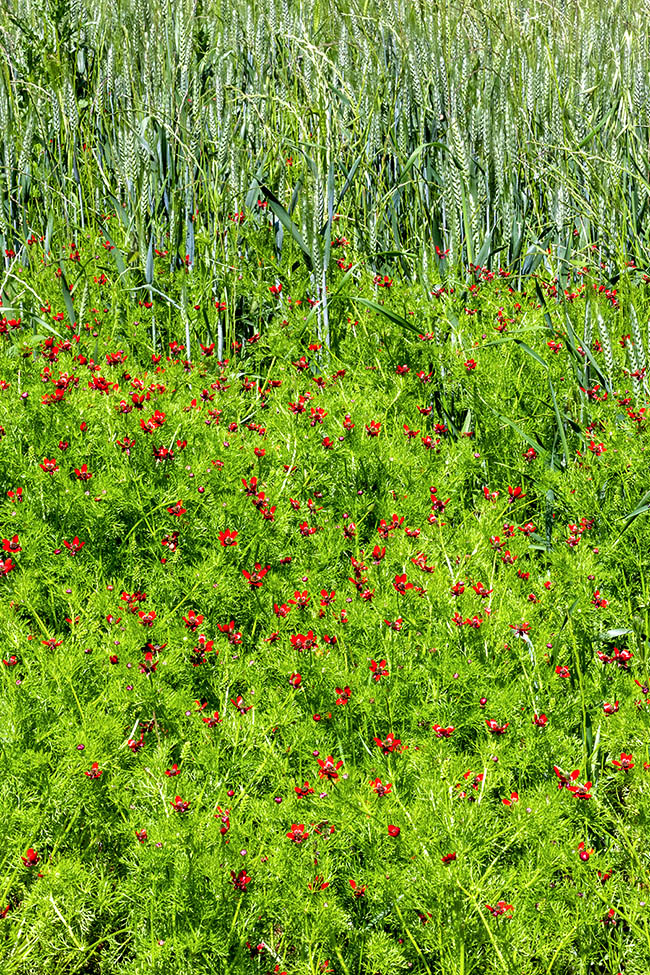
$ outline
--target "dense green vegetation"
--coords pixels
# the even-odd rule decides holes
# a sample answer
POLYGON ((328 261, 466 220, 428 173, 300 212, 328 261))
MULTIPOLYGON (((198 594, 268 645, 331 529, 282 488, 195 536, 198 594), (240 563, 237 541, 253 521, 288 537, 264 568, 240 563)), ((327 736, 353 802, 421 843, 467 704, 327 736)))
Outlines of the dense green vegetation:
POLYGON ((354 4, 294 3, 10 2, 0 12, 0 254, 0 633, 0 971, 5 975, 321 975, 479 975, 645 975, 650 965, 648 827, 650 771, 648 364, 650 360, 648 231, 648 41, 643 4, 354 4))

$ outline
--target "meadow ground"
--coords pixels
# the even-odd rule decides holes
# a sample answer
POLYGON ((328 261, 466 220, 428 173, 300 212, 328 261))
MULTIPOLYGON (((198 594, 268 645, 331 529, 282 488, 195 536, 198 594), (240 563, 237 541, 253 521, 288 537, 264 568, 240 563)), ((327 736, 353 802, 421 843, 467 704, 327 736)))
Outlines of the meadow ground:
MULTIPOLYGON (((270 284, 227 359, 218 361, 209 334, 190 362, 180 339, 146 349, 156 311, 109 279, 111 258, 97 240, 78 244, 98 281, 86 324, 74 329, 61 312, 61 278, 50 262, 20 278, 47 301, 20 322, 3 318, 1 425, 2 518, 3 963, 7 972, 256 971, 502 971, 643 971, 647 957, 647 867, 643 838, 649 809, 647 563, 649 497, 644 379, 630 378, 630 351, 645 355, 643 336, 620 335, 621 307, 645 306, 643 275, 630 271, 622 297, 601 293, 598 274, 586 267, 574 291, 558 306, 542 276, 519 281, 478 269, 466 284, 448 285, 428 303, 396 280, 348 279, 333 322, 336 350, 319 343, 309 296, 270 284)), ((184 292, 194 321, 226 316, 230 295, 207 308, 182 269, 168 283, 184 292)), ((232 271, 232 290, 250 295, 245 263, 232 271)))

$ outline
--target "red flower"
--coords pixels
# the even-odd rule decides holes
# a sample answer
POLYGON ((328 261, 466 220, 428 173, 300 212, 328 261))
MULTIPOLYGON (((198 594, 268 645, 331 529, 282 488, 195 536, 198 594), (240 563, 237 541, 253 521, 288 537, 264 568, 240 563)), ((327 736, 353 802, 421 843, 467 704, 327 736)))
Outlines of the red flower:
POLYGON ((127 742, 128 747, 135 753, 144 747, 145 743, 144 739, 144 735, 142 732, 140 738, 136 740, 130 737, 127 742))
POLYGON ((222 722, 218 711, 215 711, 212 716, 203 717, 202 720, 206 724, 209 729, 215 727, 222 722))
POLYGON ((97 762, 93 762, 90 770, 84 771, 86 776, 92 779, 98 779, 103 773, 103 771, 99 769, 97 762))
POLYGON ((515 624, 509 624, 510 628, 512 628, 516 636, 522 638, 526 637, 530 629, 530 624, 526 622, 515 624))
POLYGON ((234 890, 245 891, 252 878, 248 876, 246 870, 242 869, 237 874, 231 870, 231 880, 234 890))
MULTIPOLYGON (((319 875, 316 875, 313 882, 308 883, 308 891, 320 890, 324 890, 330 886, 330 881, 323 881, 319 875)), ((276 966, 276 971, 279 970, 279 966, 280 965, 276 966)), ((283 974, 286 975, 286 972, 283 974)))
POLYGON ((198 639, 198 645, 192 649, 190 659, 193 666, 199 666, 206 662, 206 654, 213 650, 214 641, 206 639, 204 635, 200 635, 198 639))
MULTIPOLYGON (((630 661, 634 655, 630 650, 621 650, 617 647, 613 647, 611 656, 606 655, 603 651, 597 651, 597 655, 602 663, 616 663, 619 668, 627 669, 630 661)), ((636 680, 635 681, 639 687, 643 686, 636 680)))
POLYGON ((339 778, 338 771, 343 765, 343 761, 339 760, 335 765, 333 756, 329 755, 325 760, 317 759, 320 769, 319 774, 321 778, 326 778, 331 781, 335 781, 339 778))
POLYGON ((230 827, 229 813, 230 811, 229 809, 223 810, 219 805, 217 808, 217 812, 213 817, 221 821, 222 825, 220 828, 220 834, 223 835, 229 831, 230 827))
POLYGON ((290 605, 293 605, 303 610, 307 607, 310 601, 307 589, 302 592, 298 591, 294 591, 294 598, 288 600, 290 605))
POLYGON ((483 583, 479 582, 472 585, 473 589, 478 596, 482 598, 487 598, 493 591, 492 589, 488 590, 483 583))
POLYGON ((148 835, 145 829, 139 831, 135 831, 135 835, 140 843, 144 843, 148 839, 148 835))
POLYGON ((291 841, 297 844, 301 843, 309 837, 309 833, 305 832, 305 828, 304 824, 292 824, 291 829, 286 835, 291 841))
POLYGON ((365 426, 366 432, 368 436, 374 437, 378 436, 381 426, 380 422, 374 421, 370 421, 370 423, 365 426))
POLYGON ((379 682, 381 678, 389 676, 389 672, 385 669, 387 662, 384 658, 378 663, 373 659, 370 664, 370 671, 372 672, 374 681, 379 682))
POLYGON ((384 619, 384 623, 391 629, 397 632, 401 631, 403 623, 403 617, 399 617, 394 621, 384 619))
POLYGON ((72 556, 76 556, 86 544, 85 542, 80 542, 78 536, 75 536, 72 542, 69 542, 66 540, 63 541, 63 545, 67 548, 72 556))
POLYGON ((519 801, 519 796, 516 791, 511 793, 510 798, 503 798, 502 803, 507 806, 509 806, 519 801))
POLYGON ((558 766, 554 765, 554 771, 559 780, 558 785, 558 790, 569 786, 572 780, 579 776, 579 770, 576 770, 569 775, 563 772, 558 766))
POLYGON ((401 575, 396 575, 394 580, 393 587, 398 593, 405 594, 405 592, 414 588, 414 584, 407 582, 407 578, 405 572, 401 575))
MULTIPOLYGON (((485 777, 485 773, 481 773, 474 776, 470 783, 471 788, 476 791, 481 788, 485 777)), ((470 770, 463 774, 463 778, 468 781, 473 772, 470 770)), ((459 798, 466 798, 468 794, 464 791, 459 793, 459 798)), ((462 788, 462 783, 456 784, 456 788, 462 788)), ((469 799, 473 802, 473 798, 470 795, 469 799)))
POLYGON ((489 733, 496 734, 500 735, 504 733, 509 724, 508 722, 501 727, 494 719, 486 719, 486 723, 489 733))
POLYGON ((83 464, 80 468, 75 468, 74 473, 77 479, 86 481, 92 478, 92 473, 88 471, 87 465, 83 464))
MULTIPOLYGON (((379 287, 386 288, 391 288, 393 281, 388 275, 384 275, 382 279, 382 276, 378 274, 374 276, 373 283, 379 287)), ((406 368, 405 366, 400 368, 406 368)))
POLYGON ((290 636, 290 641, 293 647, 299 650, 309 650, 317 647, 317 640, 313 631, 314 630, 309 630, 307 634, 298 634, 290 636))
POLYGON ((449 738, 455 729, 454 726, 446 727, 441 726, 437 724, 433 724, 432 728, 437 738, 449 738))
POLYGON ((437 497, 437 488, 431 485, 430 490, 430 500, 434 512, 438 511, 440 512, 444 512, 450 500, 449 498, 444 501, 440 498, 437 497))
POLYGON ((594 852, 594 848, 587 849, 586 845, 583 841, 578 844, 578 851, 580 859, 584 862, 588 861, 590 857, 594 852))
POLYGON ((292 673, 289 679, 290 685, 296 689, 300 687, 302 680, 300 673, 292 673))
POLYGON ((452 852, 441 857, 441 862, 444 864, 455 861, 457 858, 457 852, 452 852))
POLYGON ((507 904, 505 901, 501 900, 493 907, 488 904, 486 905, 486 909, 495 917, 506 916, 508 920, 512 918, 513 905, 507 904))
POLYGON ((180 796, 176 796, 174 800, 170 804, 174 810, 180 813, 184 813, 189 811, 190 803, 186 801, 182 800, 180 796))
POLYGON ((59 467, 55 459, 50 459, 44 458, 43 462, 39 464, 42 470, 47 473, 52 474, 58 471, 59 467))
POLYGON ((570 672, 568 667, 557 665, 555 671, 558 676, 562 678, 566 678, 570 677, 570 672))
POLYGON ((230 699, 231 703, 236 707, 240 714, 245 714, 252 709, 252 705, 248 706, 244 705, 243 698, 241 695, 238 695, 236 700, 230 699))
POLYGON ((350 878, 349 883, 356 898, 360 898, 365 896, 366 885, 358 886, 356 881, 350 878))
POLYGON ((180 774, 180 770, 175 762, 170 769, 165 769, 165 774, 169 777, 176 776, 180 774))
POLYGON ((299 797, 303 798, 314 793, 314 789, 310 786, 308 781, 305 781, 303 787, 298 786, 294 787, 294 791, 299 797))
POLYGON ((257 493, 257 486, 258 480, 256 476, 252 476, 250 480, 250 485, 245 478, 242 478, 242 483, 244 486, 244 492, 249 496, 255 496, 257 493))
POLYGON ((532 722, 535 726, 542 727, 546 725, 548 720, 545 714, 538 715, 534 714, 532 722))
POLYGON ((348 685, 344 688, 339 688, 338 686, 335 690, 338 696, 335 702, 336 705, 345 705, 349 702, 351 695, 351 691, 348 685))
POLYGON ((509 503, 513 503, 516 500, 520 498, 525 498, 525 496, 522 492, 522 488, 518 486, 514 488, 508 485, 508 493, 509 497, 508 499, 509 503))
POLYGON ((383 784, 379 778, 374 779, 376 780, 371 780, 370 783, 374 790, 376 794, 381 797, 388 795, 392 788, 392 784, 388 783, 383 784))
POLYGON ((238 545, 236 540, 238 533, 236 530, 227 530, 219 532, 219 540, 222 547, 226 547, 238 545))
POLYGON ((2 544, 3 551, 18 552, 23 551, 19 544, 19 537, 16 533, 11 540, 3 539, 2 544))
POLYGON ((22 861, 25 866, 30 867, 35 866, 39 862, 39 858, 37 853, 32 847, 27 850, 26 856, 21 857, 22 861))
POLYGON ((242 635, 240 631, 236 631, 235 628, 234 620, 232 620, 226 624, 217 624, 217 627, 220 632, 225 634, 232 645, 239 645, 242 639, 242 635))
POLYGON ((400 835, 401 829, 400 827, 390 824, 388 827, 388 834, 392 837, 396 837, 400 835))
POLYGON ((606 449, 603 443, 597 443, 591 439, 587 448, 597 456, 600 455, 606 451, 606 449))
POLYGON ((135 592, 133 593, 123 592, 119 598, 129 606, 129 612, 133 613, 137 612, 137 604, 144 602, 147 597, 146 592, 135 592))
MULTIPOLYGON (((428 556, 421 552, 411 558, 412 563, 418 567, 422 571, 426 573, 431 573, 435 571, 435 566, 431 566, 427 564, 428 556)), ((418 537, 413 533, 417 532, 419 535, 419 529, 406 529, 406 534, 410 537, 418 537)))
POLYGON ((386 550, 385 546, 380 548, 377 544, 374 547, 372 554, 373 562, 374 565, 379 565, 385 556, 386 550))
POLYGON ((579 775, 579 770, 576 769, 570 774, 568 783, 565 783, 567 790, 571 792, 576 798, 587 800, 593 798, 590 791, 592 784, 590 781, 585 783, 584 785, 580 784, 576 781, 579 775))
POLYGON ((186 627, 186 628, 193 632, 198 629, 204 620, 204 615, 198 615, 195 610, 190 610, 187 616, 182 617, 186 627))
POLYGON ((634 763, 632 761, 633 756, 630 754, 621 753, 620 760, 613 760, 612 763, 613 766, 626 773, 630 771, 634 767, 634 763))
POLYGON ((401 744, 401 740, 394 737, 392 733, 387 735, 385 742, 375 736, 374 740, 375 744, 381 749, 384 754, 395 751, 401 744))
POLYGON ((617 699, 614 704, 604 703, 603 708, 605 714, 610 715, 618 712, 619 708, 619 703, 617 699))
POLYGON ((252 588, 259 588, 262 586, 265 575, 269 572, 270 566, 262 568, 261 563, 255 563, 253 572, 249 572, 245 570, 242 570, 242 574, 252 588))
POLYGON ((154 663, 153 654, 148 652, 144 656, 144 660, 138 664, 138 669, 141 674, 155 674, 158 667, 157 661, 154 663))
POLYGON ((182 507, 182 501, 178 501, 173 505, 167 508, 168 513, 175 516, 179 517, 183 514, 186 513, 186 509, 182 507))
POLYGON ((58 641, 54 638, 49 638, 49 639, 41 641, 42 645, 48 647, 51 651, 62 644, 61 640, 58 641))

